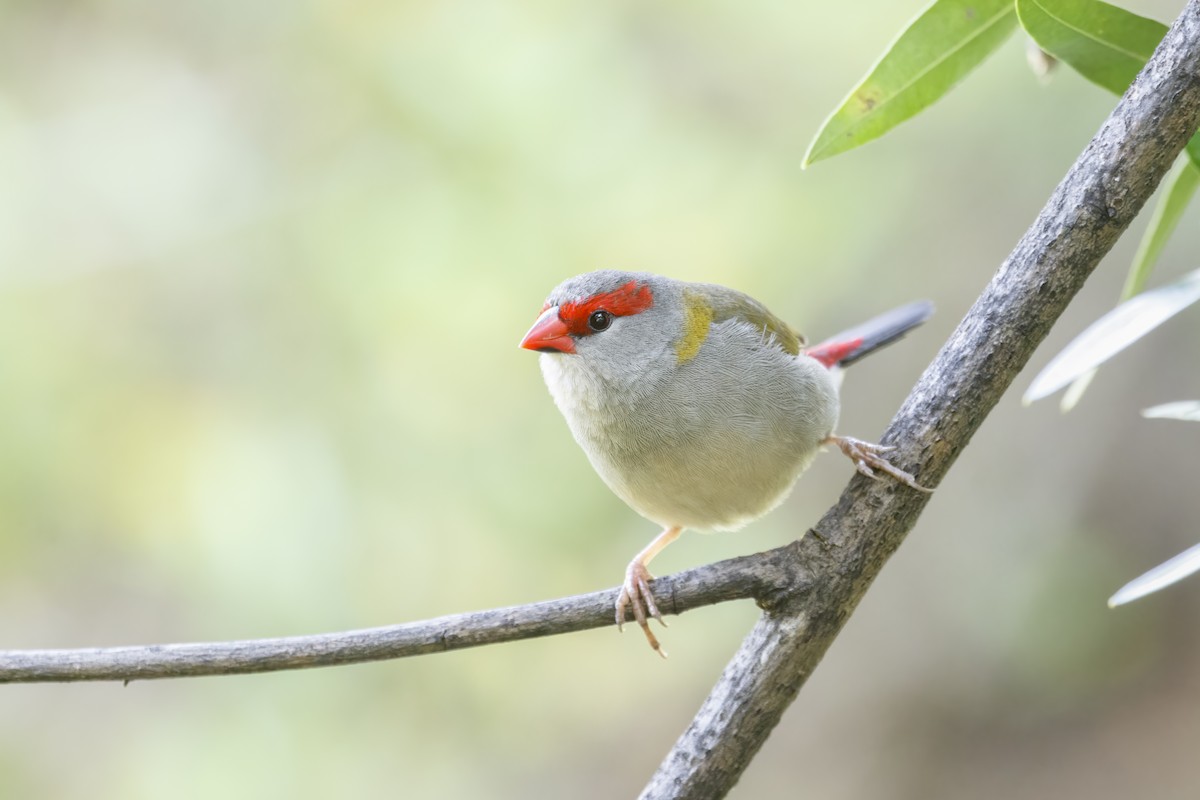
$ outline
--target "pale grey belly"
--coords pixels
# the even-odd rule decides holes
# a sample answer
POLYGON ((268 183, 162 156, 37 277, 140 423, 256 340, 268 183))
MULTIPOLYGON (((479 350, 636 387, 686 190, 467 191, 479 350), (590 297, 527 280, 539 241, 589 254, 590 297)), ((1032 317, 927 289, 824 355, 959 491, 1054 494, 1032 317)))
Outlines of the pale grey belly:
POLYGON ((785 498, 800 473, 812 462, 820 442, 833 431, 837 418, 836 388, 825 369, 814 362, 790 369, 784 381, 777 376, 763 385, 709 383, 698 389, 696 382, 679 381, 677 390, 665 389, 601 419, 591 416, 587 424, 571 425, 596 469, 613 491, 640 514, 662 525, 707 529, 734 529, 767 512, 785 498))

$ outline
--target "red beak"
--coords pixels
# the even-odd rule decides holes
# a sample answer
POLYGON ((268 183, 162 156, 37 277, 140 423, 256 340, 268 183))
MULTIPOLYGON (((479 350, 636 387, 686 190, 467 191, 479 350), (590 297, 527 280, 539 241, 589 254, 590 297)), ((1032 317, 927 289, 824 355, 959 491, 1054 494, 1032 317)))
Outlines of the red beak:
POLYGON ((575 349, 574 341, 569 334, 569 327, 559 318, 559 308, 555 306, 546 309, 537 319, 520 343, 520 347, 531 350, 542 352, 551 352, 574 353, 575 349))

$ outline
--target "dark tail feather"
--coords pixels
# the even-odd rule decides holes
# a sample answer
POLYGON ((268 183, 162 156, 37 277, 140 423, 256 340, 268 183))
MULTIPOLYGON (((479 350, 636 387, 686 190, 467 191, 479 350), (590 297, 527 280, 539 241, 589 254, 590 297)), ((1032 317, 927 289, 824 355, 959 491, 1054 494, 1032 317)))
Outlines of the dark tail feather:
POLYGON ((926 321, 935 312, 932 302, 923 300, 893 309, 810 348, 804 352, 829 367, 838 366, 848 366, 864 356, 902 337, 905 333, 926 321))

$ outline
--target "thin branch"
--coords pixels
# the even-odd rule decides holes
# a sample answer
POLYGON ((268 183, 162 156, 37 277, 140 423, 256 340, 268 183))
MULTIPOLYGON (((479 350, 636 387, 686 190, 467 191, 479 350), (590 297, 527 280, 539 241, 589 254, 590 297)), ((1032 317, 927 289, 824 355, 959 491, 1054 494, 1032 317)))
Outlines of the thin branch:
MULTIPOLYGON (((1145 67, 910 394, 883 439, 899 446, 898 461, 927 484, 938 483, 1090 274, 1140 210, 1200 122, 1200 0, 1191 0, 1145 67)), ((858 478, 815 528, 832 547, 823 550, 811 545, 801 551, 813 583, 798 591, 780 595, 752 630, 695 717, 643 791, 643 799, 724 798, 779 721, 879 571, 910 530, 930 496, 858 478)))
MULTIPOLYGON (((446 616, 427 621, 324 634, 252 640, 97 648, 0 651, 0 683, 132 680, 254 673, 349 664, 413 656, 611 626, 617 588, 598 592, 520 606, 446 616)), ((662 612, 677 614, 723 601, 750 598, 765 600, 806 581, 792 544, 770 551, 711 564, 653 581, 662 612)))

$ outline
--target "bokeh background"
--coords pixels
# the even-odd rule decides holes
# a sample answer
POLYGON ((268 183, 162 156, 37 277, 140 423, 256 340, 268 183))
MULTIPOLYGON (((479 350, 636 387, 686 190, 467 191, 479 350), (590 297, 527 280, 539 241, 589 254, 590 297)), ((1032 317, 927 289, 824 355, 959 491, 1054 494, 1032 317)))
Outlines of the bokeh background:
MULTIPOLYGON (((801 155, 818 126, 921 4, 742 2, 21 2, 0 4, 0 648, 67 647, 274 636, 378 625, 612 587, 629 557, 656 532, 605 490, 568 434, 519 338, 561 278, 605 265, 741 287, 817 338, 911 298, 931 297, 940 311, 927 327, 847 375, 842 432, 874 438, 1112 106, 1113 98, 1064 69, 1043 85, 1028 70, 1020 36, 933 109, 868 147, 801 172, 801 155)), ((1103 370, 1079 410, 1062 417, 1052 401, 1023 409, 1016 390, 1000 403, 741 783, 736 798, 1195 797, 1194 752, 1200 737, 1200 579, 1115 612, 1104 601, 1124 581, 1200 539, 1195 481, 1200 426, 1138 418, 1141 407, 1200 395, 1200 313, 1180 316, 1103 370)), ((408 661, 297 673, 133 684, 0 687, 0 793, 9 798, 632 797, 686 724, 757 614, 750 602, 692 612, 665 632, 669 662, 613 629, 408 661)), ((852 467, 835 453, 821 458, 782 509, 735 535, 688 535, 655 563, 661 573, 783 544, 801 533, 836 498, 852 467)), ((1095 275, 1019 384, 1116 298, 1144 218, 1095 275)), ((1191 209, 1154 282, 1197 268, 1200 209, 1191 209)), ((1180 3, 1136 2, 1130 8, 1170 22, 1180 3)))

